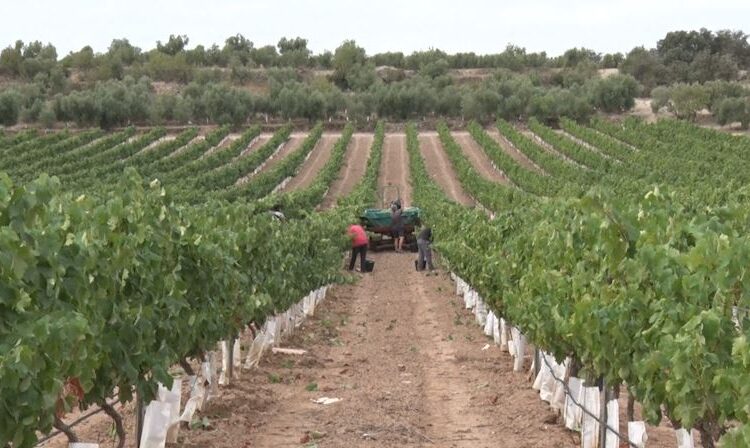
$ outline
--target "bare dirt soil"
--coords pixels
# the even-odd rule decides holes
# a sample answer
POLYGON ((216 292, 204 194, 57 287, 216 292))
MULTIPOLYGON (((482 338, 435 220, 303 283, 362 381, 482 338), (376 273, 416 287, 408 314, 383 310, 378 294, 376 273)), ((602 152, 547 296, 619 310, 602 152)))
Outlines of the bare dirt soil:
POLYGON ((367 134, 357 133, 352 135, 345 157, 344 164, 338 177, 332 184, 322 204, 322 208, 328 208, 334 205, 337 199, 345 196, 349 194, 364 175, 371 150, 371 148, 374 138, 373 134, 367 134))
POLYGON ((307 136, 306 134, 300 133, 295 133, 290 136, 288 141, 283 145, 279 152, 267 161, 262 171, 271 170, 290 154, 298 149, 302 144, 307 136))
POLYGON ((242 135, 238 134, 229 134, 218 144, 210 148, 200 157, 201 159, 211 155, 215 152, 225 149, 228 147, 236 140, 242 135))
POLYGON ((285 187, 282 192, 292 191, 308 187, 314 180, 318 173, 330 158, 332 149, 336 142, 341 136, 340 134, 323 134, 308 158, 303 164, 298 173, 285 187))
MULTIPOLYGON (((256 174, 250 173, 236 181, 236 185, 241 185, 247 182, 256 175, 269 170, 272 169, 282 160, 288 155, 300 147, 306 137, 306 134, 300 133, 295 133, 290 135, 290 137, 286 142, 282 144, 281 148, 262 164, 260 169, 256 174)), ((240 157, 253 150, 251 149, 246 152, 243 152, 240 157)))
POLYGON ((546 174, 543 169, 530 159, 526 155, 520 151, 496 129, 491 129, 486 132, 499 144, 502 149, 518 163, 525 168, 529 170, 534 171, 540 174, 546 174))
POLYGON ((537 134, 530 130, 526 129, 522 129, 521 132, 527 137, 544 150, 561 159, 568 163, 572 164, 580 168, 587 168, 565 155, 552 145, 546 141, 542 139, 537 134))
POLYGON ((387 253, 371 256, 376 262, 374 273, 366 275, 355 285, 336 287, 317 314, 285 345, 308 350, 306 355, 268 355, 257 372, 243 373, 241 380, 228 388, 206 414, 216 429, 212 431, 182 431, 182 447, 288 447, 311 446, 315 435, 321 436, 314 444, 319 447, 493 447, 498 446, 575 447, 578 437, 553 422, 552 414, 529 387, 524 374, 513 374, 509 357, 494 346, 483 352, 486 340, 452 292, 453 288, 447 276, 426 277, 410 269, 412 257, 406 254, 387 253), (340 398, 340 402, 325 406, 310 402, 322 396, 340 398))
POLYGON ((571 140, 590 151, 591 151, 606 159, 614 160, 619 162, 619 160, 610 156, 598 148, 582 140, 562 129, 557 129, 555 132, 571 140))
POLYGON ((164 157, 167 158, 174 157, 180 154, 184 151, 190 146, 205 140, 205 136, 203 135, 198 135, 186 144, 178 148, 166 156, 164 157))
POLYGON ((423 159, 424 158, 426 167, 431 176, 440 186, 450 199, 464 205, 472 205, 474 202, 471 197, 464 192, 458 179, 451 163, 444 151, 440 141, 436 133, 420 133, 419 138, 420 148, 423 159))
POLYGON ((411 206, 411 188, 409 178, 409 159, 406 147, 406 134, 390 133, 385 136, 383 147, 383 152, 380 171, 379 186, 381 188, 388 185, 393 185, 399 187, 403 207, 411 206))
POLYGON ((261 134, 251 142, 240 154, 237 158, 243 157, 252 152, 263 146, 266 142, 272 138, 272 134, 261 134))
POLYGON ((508 186, 513 185, 505 173, 493 166, 492 162, 482 148, 476 142, 468 132, 453 132, 453 137, 460 146, 472 165, 485 179, 500 183, 508 186))

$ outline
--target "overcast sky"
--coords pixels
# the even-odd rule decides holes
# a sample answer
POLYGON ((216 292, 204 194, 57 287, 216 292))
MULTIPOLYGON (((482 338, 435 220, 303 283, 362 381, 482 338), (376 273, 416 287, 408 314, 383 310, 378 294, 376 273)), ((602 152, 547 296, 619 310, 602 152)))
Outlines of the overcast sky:
POLYGON ((444 1, 440 0, 201 0, 67 0, 3 0, 0 6, 2 21, 0 28, 0 44, 3 48, 18 39, 51 42, 57 47, 60 56, 89 44, 97 51, 105 51, 112 39, 124 37, 143 49, 153 49, 157 40, 167 41, 169 34, 188 34, 191 46, 222 43, 226 37, 239 32, 259 46, 277 43, 282 36, 307 38, 312 51, 334 50, 344 39, 354 39, 370 54, 387 51, 412 51, 439 48, 450 53, 465 51, 484 53, 501 52, 509 42, 533 51, 547 51, 549 55, 558 55, 568 48, 585 46, 600 52, 626 52, 638 45, 655 46, 657 40, 670 30, 707 28, 712 30, 727 29, 750 31, 750 0, 527 0, 523 1, 487 0, 444 1))

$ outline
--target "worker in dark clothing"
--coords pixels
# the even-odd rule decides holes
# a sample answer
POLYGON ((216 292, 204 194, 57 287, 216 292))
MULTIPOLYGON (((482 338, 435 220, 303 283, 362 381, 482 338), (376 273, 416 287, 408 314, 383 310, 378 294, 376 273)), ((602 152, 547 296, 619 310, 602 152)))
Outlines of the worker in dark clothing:
POLYGON ((394 234, 394 247, 396 252, 402 252, 405 233, 405 229, 400 201, 392 203, 391 210, 392 226, 392 230, 394 234))
POLYGON ((430 227, 427 226, 422 229, 417 238, 418 254, 417 269, 421 271, 426 267, 429 270, 428 275, 437 274, 434 270, 434 266, 432 260, 431 246, 433 239, 432 231, 430 227))

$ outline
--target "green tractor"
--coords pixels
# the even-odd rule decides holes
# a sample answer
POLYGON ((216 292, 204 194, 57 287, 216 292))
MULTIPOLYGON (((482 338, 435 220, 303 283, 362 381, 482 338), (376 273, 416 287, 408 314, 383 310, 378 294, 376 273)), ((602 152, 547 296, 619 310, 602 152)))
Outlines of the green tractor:
MULTIPOLYGON (((392 225, 391 205, 397 202, 401 204, 400 190, 398 186, 388 185, 380 190, 380 208, 369 208, 364 210, 360 216, 361 223, 370 236, 369 241, 369 249, 376 251, 384 249, 393 249, 396 235, 392 225)), ((404 250, 417 251, 416 237, 414 233, 416 228, 421 225, 420 214, 420 209, 416 207, 402 208, 402 217, 404 224, 404 250)))

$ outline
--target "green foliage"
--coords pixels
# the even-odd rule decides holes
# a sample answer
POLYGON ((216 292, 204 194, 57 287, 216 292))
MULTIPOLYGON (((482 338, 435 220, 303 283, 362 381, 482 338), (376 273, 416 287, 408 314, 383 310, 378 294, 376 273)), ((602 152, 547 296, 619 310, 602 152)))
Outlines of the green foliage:
POLYGON ((7 126, 11 126, 16 124, 19 118, 21 106, 21 96, 17 91, 9 90, 8 91, 0 92, 0 124, 7 126))
POLYGON ((609 53, 605 54, 602 58, 600 64, 601 68, 607 69, 611 69, 618 68, 625 58, 623 54, 618 52, 613 54, 609 53))
POLYGON ((675 113, 677 117, 694 120, 698 111, 709 107, 710 98, 707 91, 701 86, 696 84, 678 84, 670 87, 670 100, 668 107, 671 111, 675 113))
POLYGON ((747 129, 750 125, 750 96, 743 98, 724 98, 718 105, 716 115, 718 123, 724 125, 736 122, 740 122, 743 129, 747 129))
POLYGON ((529 129, 546 142, 572 160, 579 164, 596 170, 600 172, 606 172, 610 169, 611 161, 604 158, 595 152, 585 147, 565 136, 558 134, 552 129, 543 125, 533 118, 529 122, 529 129))
POLYGON ((197 207, 176 206, 157 181, 146 187, 131 171, 113 193, 99 198, 61 194, 58 181, 44 177, 24 188, 12 185, 6 176, 2 181, 2 208, 6 217, 11 209, 16 221, 3 244, 3 252, 13 259, 2 272, 2 284, 12 293, 0 306, 0 377, 4 380, 0 386, 0 444, 23 448, 35 445, 37 431, 48 432, 52 427, 58 399, 67 380, 79 381, 84 392, 82 406, 101 402, 117 388, 121 400, 130 401, 135 390, 147 401, 155 396, 157 383, 172 384, 168 368, 179 360, 214 348, 219 340, 231 338, 250 322, 261 324, 267 315, 286 309, 309 291, 336 280, 344 239, 332 230, 344 226, 336 215, 314 215, 303 221, 285 223, 282 239, 280 226, 264 216, 252 216, 252 207, 240 204, 232 206, 213 202, 197 207), (333 237, 320 246, 320 238, 308 239, 309 232, 333 237), (313 250, 315 257, 298 257, 313 250))
MULTIPOLYGON (((240 179, 248 175, 255 173, 268 158, 278 150, 280 146, 288 139, 292 129, 288 124, 279 129, 264 145, 247 155, 235 159, 230 163, 220 166, 214 170, 203 173, 189 182, 193 184, 192 189, 200 191, 221 190, 233 185, 240 179)), ((191 192, 187 188, 186 193, 191 192)))
POLYGON ((157 51, 172 56, 174 56, 184 51, 185 47, 188 45, 189 39, 187 35, 170 35, 168 41, 164 44, 161 43, 161 41, 157 41, 157 51))
POLYGON ((308 157, 322 136, 323 131, 323 127, 322 123, 318 123, 310 132, 298 149, 287 155, 271 169, 263 171, 251 178, 248 182, 225 191, 220 194, 223 199, 233 200, 237 199, 254 200, 260 199, 272 193, 284 181, 290 179, 297 173, 305 159, 308 157))
POLYGON ((171 82, 188 83, 192 78, 194 69, 188 64, 186 53, 180 52, 173 55, 161 51, 149 53, 148 61, 144 67, 145 72, 154 80, 171 82))
MULTIPOLYGON (((500 147, 498 143, 484 131, 478 123, 472 122, 469 126, 469 131, 474 139, 484 150, 492 162, 516 185, 525 191, 539 195, 549 194, 559 188, 557 181, 547 176, 543 176, 522 167, 500 147)), ((533 142, 514 138, 519 135, 508 123, 501 120, 497 123, 502 133, 517 146, 534 145, 533 142)))
MULTIPOLYGON (((748 327, 744 311, 735 321, 735 305, 745 310, 750 285, 745 280, 745 268, 750 252, 750 241, 746 237, 749 212, 745 190, 719 207, 695 207, 705 199, 697 190, 715 190, 710 183, 698 181, 691 175, 712 169, 704 160, 717 160, 713 150, 732 160, 725 163, 740 172, 746 163, 731 158, 749 145, 745 140, 671 120, 648 126, 632 120, 619 125, 595 123, 604 132, 616 132, 619 138, 643 144, 637 149, 627 149, 630 160, 664 176, 681 166, 680 176, 663 178, 669 182, 688 176, 691 196, 684 203, 654 187, 631 195, 617 189, 617 196, 596 188, 579 197, 558 196, 522 204, 495 203, 495 220, 447 201, 425 170, 413 125, 406 129, 414 196, 438 236, 436 247, 452 271, 471 284, 482 296, 496 315, 514 323, 534 345, 551 353, 559 360, 572 356, 583 364, 582 377, 604 376, 609 384, 625 383, 643 407, 644 416, 651 422, 659 421, 665 408, 669 418, 683 427, 699 429, 706 440, 718 440, 729 421, 748 422, 746 384, 750 353, 746 342, 748 327), (651 165, 651 161, 667 158, 671 166, 651 165), (679 159, 669 156, 682 150, 679 159)), ((731 446, 743 446, 748 429, 743 425, 721 440, 731 446)), ((610 138, 565 121, 563 125, 583 136, 597 135, 613 149, 618 145, 610 138)), ((474 188, 460 158, 451 157, 466 191, 474 188)), ((604 185, 627 174, 613 165, 613 174, 600 182, 604 185)), ((439 130, 449 154, 454 152, 442 126, 439 130)))
POLYGON ((363 90, 372 85, 376 78, 373 64, 368 64, 364 48, 358 47, 355 41, 351 40, 347 40, 335 50, 332 62, 334 72, 331 78, 337 85, 345 89, 363 90))
POLYGON ((566 51, 559 59, 558 64, 563 67, 574 67, 583 64, 598 64, 601 60, 601 55, 593 50, 584 48, 573 48, 566 51))
POLYGON ((453 138, 447 125, 441 122, 437 127, 441 142, 452 164, 463 187, 479 204, 492 210, 499 210, 520 203, 531 200, 529 195, 518 189, 501 185, 483 178, 473 167, 464 154, 460 147, 453 138))
POLYGON ((55 98, 54 109, 58 119, 65 121, 74 121, 81 125, 96 125, 105 128, 126 124, 132 121, 142 121, 148 118, 149 112, 148 108, 151 96, 151 86, 146 80, 136 81, 130 78, 123 81, 109 81, 96 84, 95 89, 74 92, 65 96, 59 96, 55 98))
POLYGON ((260 201, 259 208, 269 210, 273 207, 278 206, 283 210, 286 218, 303 216, 311 211, 322 202, 332 183, 336 178, 344 165, 344 159, 346 151, 354 131, 353 125, 349 124, 343 129, 341 136, 334 145, 329 159, 319 172, 312 183, 304 189, 282 194, 272 194, 260 201))
POLYGON ((381 121, 377 123, 374 133, 374 137, 366 167, 364 176, 353 190, 349 196, 338 201, 339 207, 352 208, 358 208, 362 209, 374 206, 378 203, 377 190, 378 184, 378 180, 381 164, 385 134, 385 123, 381 121))
POLYGON ((280 55, 278 59, 279 66, 300 67, 306 66, 309 62, 309 59, 311 52, 307 47, 308 41, 300 37, 297 37, 293 39, 282 37, 277 45, 280 55))
POLYGON ((639 85, 635 78, 628 75, 614 75, 593 82, 590 92, 594 106, 603 111, 613 113, 625 112, 631 109, 635 104, 635 98, 638 94, 639 90, 639 85))

